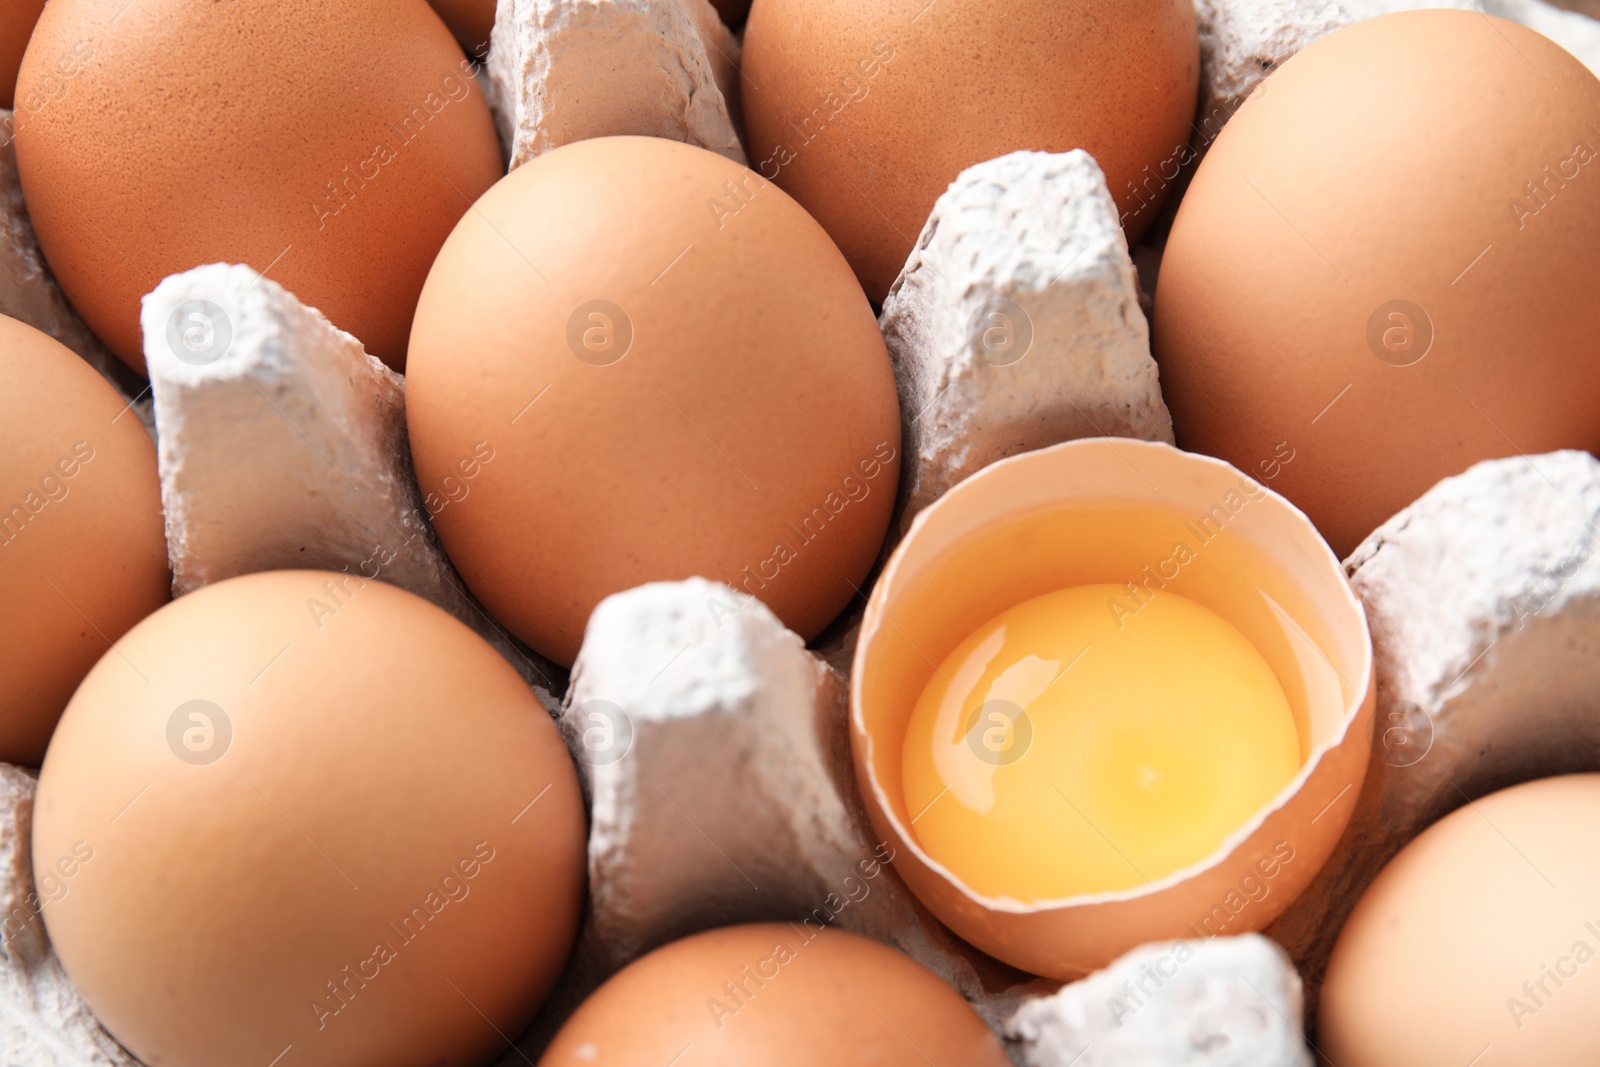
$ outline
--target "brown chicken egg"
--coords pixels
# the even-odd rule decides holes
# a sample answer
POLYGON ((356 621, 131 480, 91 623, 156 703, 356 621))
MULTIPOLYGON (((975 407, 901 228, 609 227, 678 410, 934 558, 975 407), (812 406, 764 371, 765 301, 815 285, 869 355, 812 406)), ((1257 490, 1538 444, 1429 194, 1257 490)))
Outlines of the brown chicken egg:
POLYGON ((0 761, 38 767, 56 723, 78 683, 114 640, 169 599, 170 586, 155 449, 141 424, 113 388, 73 352, 31 326, 0 315, 0 601, 6 608, 0 615, 0 761))
POLYGON ((1600 774, 1577 774, 1530 781, 1470 802, 1430 827, 1397 855, 1370 885, 1341 931, 1323 982, 1317 1037, 1327 1062, 1346 1067, 1586 1067, 1600 1062, 1600 963, 1600 861, 1591 844, 1600 834, 1600 774))
POLYGON ((212 262, 245 263, 280 283, 397 369, 403 364, 411 318, 430 262, 459 217, 503 172, 497 137, 470 64, 425 0, 240 0, 226 4, 202 0, 51 0, 23 61, 18 91, 27 106, 16 115, 18 170, 40 245, 73 306, 124 362, 143 370, 138 301, 167 275, 212 262))
POLYGON ((576 932, 584 888, 584 816, 575 768, 552 720, 514 669, 465 625, 415 595, 348 573, 277 571, 232 578, 180 598, 128 632, 88 675, 62 719, 40 774, 33 826, 33 856, 49 937, 74 984, 105 1027, 143 1062, 171 1067, 274 1063, 467 1065, 487 1063, 526 1022, 555 982, 576 932))
POLYGON ((1297 457, 1273 486, 1304 510, 1342 557, 1379 524, 1439 480, 1487 458, 1600 445, 1600 84, 1576 58, 1537 32, 1474 11, 1424 10, 1389 15, 1351 25, 1307 47, 1272 75, 1228 123, 1200 166, 1177 214, 1161 267, 1154 311, 1154 348, 1179 444, 1253 470, 1286 449, 1297 457))
POLYGON ((872 300, 881 301, 903 266, 938 196, 966 167, 1017 150, 1088 150, 1102 167, 1131 242, 1150 224, 1188 152, 1199 70, 1195 16, 1190 0, 1109 0, 1092 6, 1048 0, 938 0, 755 0, 744 37, 742 92, 752 166, 796 198, 835 237, 872 300))
POLYGON ((958 993, 895 949, 860 936, 811 923, 773 923, 728 927, 701 933, 667 945, 634 962, 596 991, 565 1024, 538 1064, 543 1067, 740 1067, 753 1063, 771 1067, 928 1067, 1005 1067, 1010 1062, 996 1037, 958 993))
POLYGON ((896 492, 901 431, 895 385, 882 336, 849 266, 821 228, 787 195, 746 168, 701 148, 657 138, 613 137, 571 143, 520 167, 485 195, 445 244, 424 289, 408 357, 407 416, 418 476, 443 546, 484 605, 522 639, 557 662, 573 662, 590 612, 604 596, 650 581, 706 576, 764 600, 788 626, 810 639, 856 594, 882 544, 896 492))
POLYGON ((8 0, 0 8, 0 108, 11 109, 14 105, 14 93, 18 71, 32 31, 44 7, 45 0, 8 0))

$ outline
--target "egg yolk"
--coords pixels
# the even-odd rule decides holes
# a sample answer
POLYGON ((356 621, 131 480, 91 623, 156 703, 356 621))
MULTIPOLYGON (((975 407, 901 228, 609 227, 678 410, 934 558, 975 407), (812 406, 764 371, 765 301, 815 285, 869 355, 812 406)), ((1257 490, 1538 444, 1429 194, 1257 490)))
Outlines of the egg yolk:
POLYGON ((1197 603, 1163 590, 1130 615, 1119 586, 1088 585, 1051 592, 1017 605, 984 624, 945 659, 923 691, 909 721, 902 758, 904 792, 914 832, 925 850, 972 889, 1028 902, 1138 887, 1204 859, 1292 780, 1301 763, 1297 728, 1282 686, 1256 647, 1228 622, 1197 603))

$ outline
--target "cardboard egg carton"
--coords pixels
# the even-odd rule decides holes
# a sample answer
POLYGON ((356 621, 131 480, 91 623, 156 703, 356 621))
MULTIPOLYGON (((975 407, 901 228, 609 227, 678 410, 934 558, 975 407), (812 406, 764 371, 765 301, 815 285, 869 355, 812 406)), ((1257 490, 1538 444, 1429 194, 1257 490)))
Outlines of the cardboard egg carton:
MULTIPOLYGON (((809 649, 758 601, 707 580, 651 584, 612 596, 595 610, 570 681, 510 638, 476 605, 438 547, 427 518, 437 506, 416 486, 404 437, 403 382, 315 312, 248 268, 213 265, 167 279, 145 302, 145 323, 171 559, 179 594, 231 574, 291 565, 371 571, 451 609, 520 668, 563 727, 591 807, 589 909, 562 984, 502 1063, 530 1062, 581 999, 629 960, 681 935, 725 923, 767 919, 840 926, 895 945, 966 995, 1024 1067, 1125 1064, 1310 1065, 1306 1020, 1338 926, 1379 867, 1428 823, 1474 796, 1528 778, 1596 765, 1600 624, 1600 462, 1575 452, 1495 461, 1445 481, 1371 535, 1345 565, 1368 610, 1376 648, 1379 737, 1351 828, 1311 888, 1265 934, 1141 946, 1096 975, 1063 986, 1017 972, 959 941, 908 892, 862 813, 848 748, 846 680, 855 634, 848 615, 809 649), (236 350, 211 358, 174 346, 166 326, 181 307, 208 304, 224 313, 236 350)), ((1127 249, 1099 167, 1081 153, 1019 153, 969 169, 939 201, 881 317, 899 385, 905 438, 900 508, 886 553, 913 515, 961 479, 1000 457, 1078 437, 1110 435, 1172 441, 1143 317, 1159 248, 1127 249)), ((701 0, 501 0, 489 73, 499 127, 513 166, 570 140, 621 132, 675 137, 739 159, 736 43, 701 0), (622 45, 629 62, 608 63, 603 92, 581 92, 585 56, 622 45)), ((96 1024, 50 951, 39 914, 53 891, 28 863, 32 777, 0 766, 0 967, 8 1011, 0 1015, 0 1045, 26 1064, 97 1065, 134 1062, 96 1024)), ((1415 4, 1400 0, 1199 0, 1202 59, 1199 152, 1262 79, 1303 45, 1357 18, 1415 4)), ((110 357, 61 298, 31 236, 7 145, 0 146, 0 309, 51 333, 98 366, 151 425, 146 387, 110 357)), ((1595 69, 1600 62, 1600 23, 1529 0, 1483 0, 1489 10, 1551 35, 1595 69)))
POLYGON ((405 426, 404 380, 314 309, 249 267, 215 264, 166 278, 142 303, 146 363, 160 432, 157 440, 163 505, 175 597, 232 576, 271 569, 314 568, 385 580, 436 603, 472 628, 517 668, 547 707, 557 707, 562 671, 511 637, 473 598, 435 540, 429 516, 452 503, 448 495, 421 493, 414 476, 405 426), (240 479, 239 456, 271 457, 250 478, 240 479))
POLYGON ((916 513, 975 471, 1009 455, 1085 436, 1121 436, 1173 443, 1172 421, 1160 391, 1134 268, 1103 173, 1090 155, 1080 150, 1060 154, 1017 152, 969 168, 940 197, 883 305, 881 324, 895 371, 901 408, 905 468, 898 531, 903 534, 916 513))
POLYGON ((740 44, 706 0, 500 0, 487 68, 489 92, 502 142, 512 168, 560 145, 581 139, 620 134, 658 136, 692 143, 744 164, 747 160, 736 130, 740 44))

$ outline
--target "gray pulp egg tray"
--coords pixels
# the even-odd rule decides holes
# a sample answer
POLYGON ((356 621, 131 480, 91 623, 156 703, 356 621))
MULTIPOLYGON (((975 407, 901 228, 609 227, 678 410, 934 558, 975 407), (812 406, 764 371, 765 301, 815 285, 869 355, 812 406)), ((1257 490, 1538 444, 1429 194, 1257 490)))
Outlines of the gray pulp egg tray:
MULTIPOLYGON (((683 934, 738 921, 812 919, 894 944, 965 995, 1024 1067, 1102 1064, 1310 1065, 1315 997, 1337 930, 1376 871, 1422 829, 1469 798, 1519 781, 1598 765, 1600 743, 1580 722, 1599 710, 1600 661, 1582 652, 1600 637, 1600 564, 1593 559, 1600 508, 1600 461, 1571 452, 1485 462, 1441 483, 1370 535, 1344 564, 1374 634, 1379 733, 1348 831, 1310 888, 1262 934, 1221 936, 1249 926, 1227 911, 1194 942, 1142 946, 1091 977, 1064 986, 1020 973, 964 944, 920 907, 880 851, 861 807, 848 754, 846 691, 861 607, 808 647, 758 602, 703 579, 648 585, 610 597, 593 614, 571 678, 508 636, 472 599, 434 539, 405 443, 404 382, 312 309, 247 267, 212 265, 167 278, 144 301, 148 386, 107 353, 62 298, 33 239, 9 144, 0 147, 0 309, 58 338, 105 374, 156 437, 175 596, 233 575, 284 567, 359 568, 382 546, 384 579, 434 601, 475 629, 515 665, 564 730, 590 802, 589 897, 583 931, 557 991, 501 1063, 531 1063, 573 1008, 605 978, 641 954, 683 934), (164 340, 171 310, 199 299, 229 316, 233 342, 225 357, 201 365, 180 359, 164 340), (305 504, 314 495, 337 501, 343 527, 333 530, 305 504), (268 455, 271 470, 240 469, 268 455), (256 388, 272 381, 275 405, 256 388)), ((970 168, 940 200, 880 318, 899 384, 904 436, 900 506, 886 553, 916 514, 966 476, 1004 456, 1090 435, 1173 441, 1144 318, 1160 260, 1159 236, 1129 251, 1098 165, 1085 153, 1017 153, 970 168), (1023 359, 988 358, 979 311, 1004 301, 1031 332, 1023 359), (1046 198, 1062 207, 1048 227, 1021 228, 1010 205, 1046 198)), ((531 0, 501 0, 485 83, 512 166, 574 139, 627 132, 678 138, 744 161, 730 112, 739 46, 706 4, 566 2, 536 21, 531 0), (620 23, 641 54, 609 65, 602 91, 536 75, 535 52, 592 48, 620 23), (669 69, 697 91, 669 101, 641 99, 641 63, 669 69)), ((95 1021, 52 952, 39 917, 29 853, 33 774, 0 764, 1 1043, 9 1062, 69 1066, 135 1063, 95 1021)), ((1265 74, 1309 42, 1356 19, 1423 3, 1389 0, 1200 0, 1202 150, 1265 74)), ((1600 70, 1600 22, 1532 0, 1485 0, 1491 12, 1533 26, 1600 70)))

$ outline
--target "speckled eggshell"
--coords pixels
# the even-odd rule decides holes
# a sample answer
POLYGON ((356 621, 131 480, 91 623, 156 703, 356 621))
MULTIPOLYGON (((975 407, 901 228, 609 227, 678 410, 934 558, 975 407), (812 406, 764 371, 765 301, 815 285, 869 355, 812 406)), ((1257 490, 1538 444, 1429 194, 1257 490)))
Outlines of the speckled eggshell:
POLYGON ((12 108, 18 71, 32 31, 45 5, 45 0, 7 0, 0 7, 0 108, 12 108))
POLYGON ((95 331, 126 363, 144 369, 138 301, 167 275, 212 262, 242 263, 264 272, 396 368, 402 367, 415 304, 433 257, 459 217, 503 173, 498 143, 487 106, 460 48, 424 0, 233 0, 50 0, 22 66, 18 94, 30 105, 16 115, 18 171, 41 248, 70 300, 95 331))
POLYGON ((788 195, 741 166, 700 148, 657 138, 615 137, 571 143, 518 168, 485 196, 445 244, 422 297, 409 358, 407 417, 416 469, 441 541, 474 593, 515 634, 559 663, 573 662, 590 612, 604 596, 650 581, 705 576, 762 598, 791 629, 812 638, 855 596, 883 542, 897 487, 901 431, 895 385, 882 336, 848 265, 822 229, 788 195))
POLYGON ((348 574, 282 570, 229 579, 180 598, 127 633, 90 673, 63 717, 41 772, 34 816, 33 860, 50 940, 98 1020, 144 1063, 166 1067, 283 1063, 465 1065, 488 1063, 523 1026, 552 986, 575 936, 584 886, 584 815, 575 769, 553 722, 512 667, 462 623, 413 594, 348 574))
POLYGON ((468 55, 481 59, 486 58, 496 13, 496 0, 429 0, 431 5, 444 21, 468 55))
POLYGON ((1600 861, 1592 845, 1600 836, 1600 775, 1582 774, 1531 781, 1476 800, 1440 820, 1399 853, 1368 888, 1340 933, 1321 993, 1317 1042, 1329 1061, 1343 1067, 1462 1067, 1470 1063, 1511 1067, 1582 1067, 1600 1060, 1600 861))
POLYGON ((1484 459, 1600 445, 1600 84, 1578 60, 1537 32, 1474 11, 1424 10, 1389 15, 1351 25, 1305 48, 1267 79, 1225 128, 1199 167, 1177 214, 1161 266, 1153 320, 1154 349, 1179 446, 1218 456, 1262 477, 1307 513, 1342 558, 1374 528, 1438 481, 1484 459))
POLYGON ((767 1067, 928 1067, 1006 1067, 1010 1062, 996 1037, 958 993, 895 949, 860 936, 810 925, 774 923, 728 927, 697 934, 656 950, 621 971, 591 996, 565 1025, 539 1062, 540 1067, 737 1067, 759 1063, 767 1067))
POLYGON ((111 386, 74 353, 46 335, 14 319, 0 315, 0 605, 0 761, 38 767, 53 729, 78 683, 116 638, 168 600, 170 587, 155 448, 137 418, 111 386))
POLYGON ((784 188, 821 222, 847 255, 871 300, 881 301, 904 264, 938 196, 970 165, 1018 150, 1088 150, 1102 167, 1131 243, 1149 225, 1187 153, 1196 101, 1198 55, 1195 16, 1190 0, 1108 0, 1091 6, 1057 0, 937 0, 755 0, 744 35, 742 94, 752 166, 784 188))

